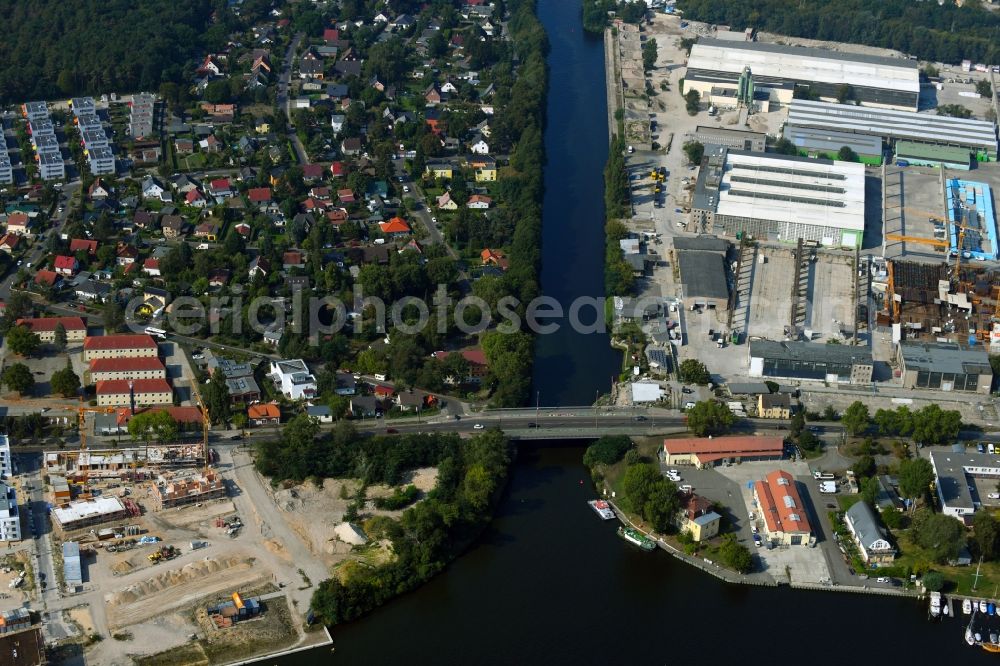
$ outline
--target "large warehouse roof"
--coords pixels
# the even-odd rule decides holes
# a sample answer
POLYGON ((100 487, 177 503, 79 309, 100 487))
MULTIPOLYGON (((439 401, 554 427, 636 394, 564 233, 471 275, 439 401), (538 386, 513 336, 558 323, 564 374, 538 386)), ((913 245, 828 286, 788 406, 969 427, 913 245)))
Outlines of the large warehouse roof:
POLYGON ((800 127, 811 127, 885 137, 887 139, 905 139, 923 142, 933 142, 986 149, 995 154, 997 147, 996 125, 991 122, 912 112, 831 103, 799 99, 794 99, 790 106, 787 124, 800 127))
POLYGON ((687 69, 739 73, 748 65, 756 76, 774 77, 789 80, 813 81, 837 85, 850 84, 919 94, 920 89, 918 65, 915 61, 858 54, 851 54, 821 49, 752 42, 734 42, 711 39, 701 39, 692 47, 687 69))
POLYGON ((837 229, 863 231, 865 224, 865 174, 863 164, 736 151, 727 151, 715 212, 719 215, 815 225, 837 229))
POLYGON ((871 156, 879 156, 882 152, 882 142, 880 137, 847 133, 815 128, 799 127, 786 124, 783 134, 785 138, 789 140, 800 150, 813 151, 828 151, 835 156, 842 147, 847 146, 860 155, 871 156))

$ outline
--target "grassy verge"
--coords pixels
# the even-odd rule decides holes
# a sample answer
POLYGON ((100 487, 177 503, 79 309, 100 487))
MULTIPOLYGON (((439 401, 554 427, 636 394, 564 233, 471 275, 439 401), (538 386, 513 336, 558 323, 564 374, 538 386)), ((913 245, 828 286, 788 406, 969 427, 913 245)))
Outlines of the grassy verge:
POLYGON ((153 655, 145 657, 134 657, 133 659, 137 666, 207 666, 210 662, 200 644, 195 642, 153 655))
POLYGON ((948 593, 976 596, 991 596, 1000 583, 1000 562, 983 562, 980 568, 978 585, 976 581, 977 566, 954 566, 934 564, 926 551, 912 542, 906 531, 897 531, 895 535, 900 553, 895 560, 895 568, 916 572, 931 569, 942 574, 946 580, 944 591, 948 593))

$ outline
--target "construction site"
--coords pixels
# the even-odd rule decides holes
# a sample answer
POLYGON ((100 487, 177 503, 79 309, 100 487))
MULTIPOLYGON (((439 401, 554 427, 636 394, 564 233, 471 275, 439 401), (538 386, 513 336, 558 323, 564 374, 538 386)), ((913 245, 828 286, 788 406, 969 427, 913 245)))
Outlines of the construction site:
MULTIPOLYGON (((884 173, 884 226, 883 257, 874 258, 869 268, 876 307, 875 323, 878 328, 891 330, 894 345, 902 340, 933 342, 946 341, 1000 351, 1000 271, 984 264, 997 257, 997 232, 991 188, 987 183, 949 178, 943 166, 935 170, 891 168, 884 173)), ((994 175, 983 170, 983 177, 994 175)))

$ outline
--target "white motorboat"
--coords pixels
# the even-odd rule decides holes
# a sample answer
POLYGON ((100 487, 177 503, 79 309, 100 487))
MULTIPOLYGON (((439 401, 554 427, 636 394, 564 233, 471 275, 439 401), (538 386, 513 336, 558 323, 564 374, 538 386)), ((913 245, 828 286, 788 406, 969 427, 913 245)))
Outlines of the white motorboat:
POLYGON ((962 608, 963 614, 968 615, 972 614, 972 602, 968 599, 963 600, 962 608))

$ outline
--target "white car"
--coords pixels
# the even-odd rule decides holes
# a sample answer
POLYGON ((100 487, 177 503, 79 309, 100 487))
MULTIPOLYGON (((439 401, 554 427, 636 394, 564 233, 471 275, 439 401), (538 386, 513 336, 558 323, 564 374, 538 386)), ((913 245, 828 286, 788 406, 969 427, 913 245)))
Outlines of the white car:
POLYGON ((432 223, 437 224, 438 221, 436 217, 431 217, 432 223))
POLYGON ((409 186, 404 185, 403 188, 403 192, 405 193, 409 193, 410 191, 410 190, 409 186))
POLYGON ((878 577, 877 579, 877 583, 889 583, 890 579, 887 577, 878 577))
POLYGON ((749 512, 749 520, 753 521, 754 519, 755 521, 755 513, 751 512, 750 514, 749 512))
POLYGON ((754 524, 755 525, 751 525, 751 530, 753 534, 757 534, 758 533, 758 529, 756 525, 754 524))
POLYGON ((680 472, 676 469, 671 469, 666 473, 670 476, 678 476, 680 472))
POLYGON ((986 496, 989 498, 987 499, 996 500, 1000 499, 1000 493, 993 492, 995 493, 990 493, 986 496))
POLYGON ((477 423, 472 427, 476 430, 480 430, 484 429, 485 426, 484 425, 480 423, 477 423))

